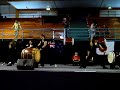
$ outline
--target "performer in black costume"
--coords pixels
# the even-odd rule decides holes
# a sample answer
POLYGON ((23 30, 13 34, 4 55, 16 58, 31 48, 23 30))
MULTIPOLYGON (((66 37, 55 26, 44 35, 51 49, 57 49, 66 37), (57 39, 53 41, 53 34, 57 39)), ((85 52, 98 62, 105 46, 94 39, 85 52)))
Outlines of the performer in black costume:
POLYGON ((48 48, 49 50, 48 42, 45 38, 45 35, 41 34, 43 35, 40 35, 41 40, 40 41, 38 45, 36 46, 40 49, 41 57, 40 61, 41 67, 44 67, 45 62, 48 58, 48 48))
POLYGON ((11 66, 12 65, 16 62, 18 58, 16 57, 18 56, 17 53, 18 53, 16 47, 16 43, 13 39, 9 44, 8 48, 9 47, 8 53, 7 64, 8 62, 7 66, 11 66))
POLYGON ((56 62, 58 57, 56 57, 57 55, 56 45, 54 44, 56 44, 55 40, 50 40, 49 43, 49 51, 48 56, 49 54, 49 60, 50 66, 53 65, 56 67, 57 67, 57 66, 56 62))
MULTIPOLYGON (((94 64, 94 63, 96 59, 96 49, 98 46, 98 42, 97 37, 94 37, 92 41, 89 45, 88 48, 86 47, 84 47, 83 51, 80 52, 82 52, 82 56, 81 61, 80 68, 86 68, 86 66, 90 63, 94 64), (87 48, 87 49, 86 51, 85 48, 87 48), (83 54, 83 52, 84 52, 84 53, 83 54)), ((85 45, 84 44, 84 46, 85 46, 85 45)))

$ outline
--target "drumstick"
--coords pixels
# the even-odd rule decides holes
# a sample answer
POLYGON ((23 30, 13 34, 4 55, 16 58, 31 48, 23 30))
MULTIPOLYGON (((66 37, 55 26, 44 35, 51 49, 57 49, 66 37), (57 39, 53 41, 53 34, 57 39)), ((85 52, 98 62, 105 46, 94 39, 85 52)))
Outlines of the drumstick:
POLYGON ((103 50, 105 49, 99 44, 99 47, 103 50))

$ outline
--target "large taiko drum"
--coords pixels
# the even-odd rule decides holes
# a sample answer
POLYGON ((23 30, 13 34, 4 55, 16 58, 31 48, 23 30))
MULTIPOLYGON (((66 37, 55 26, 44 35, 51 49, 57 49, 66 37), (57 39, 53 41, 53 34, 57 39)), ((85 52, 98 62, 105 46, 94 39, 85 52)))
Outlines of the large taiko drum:
POLYGON ((107 58, 109 63, 111 64, 115 62, 115 53, 113 52, 109 52, 107 58))
POLYGON ((21 59, 34 59, 36 61, 34 62, 39 62, 40 60, 40 50, 36 48, 26 48, 22 50, 21 55, 21 59))

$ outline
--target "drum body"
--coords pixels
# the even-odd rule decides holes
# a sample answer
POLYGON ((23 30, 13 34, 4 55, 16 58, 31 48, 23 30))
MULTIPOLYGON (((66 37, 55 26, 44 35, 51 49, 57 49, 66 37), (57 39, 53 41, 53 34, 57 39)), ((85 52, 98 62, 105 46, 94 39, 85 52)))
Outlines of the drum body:
POLYGON ((115 62, 115 53, 113 52, 109 52, 107 58, 109 63, 111 64, 115 62))
POLYGON ((21 55, 21 59, 32 59, 36 61, 34 62, 39 62, 40 60, 40 50, 36 48, 26 48, 22 50, 21 55))
POLYGON ((39 62, 40 60, 40 50, 36 48, 32 48, 34 49, 32 50, 33 56, 36 62, 39 62))
POLYGON ((74 45, 74 38, 65 38, 64 41, 64 45, 74 45))

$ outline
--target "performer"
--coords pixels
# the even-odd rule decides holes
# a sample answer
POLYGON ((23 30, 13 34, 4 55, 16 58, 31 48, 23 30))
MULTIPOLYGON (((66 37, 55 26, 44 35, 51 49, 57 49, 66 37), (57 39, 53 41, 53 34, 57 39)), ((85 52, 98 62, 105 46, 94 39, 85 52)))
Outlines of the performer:
POLYGON ((73 66, 77 64, 80 64, 80 55, 79 57, 78 52, 75 52, 74 56, 72 57, 73 65, 73 66))
POLYGON ((19 23, 16 19, 11 29, 14 29, 15 33, 14 32, 15 36, 15 41, 17 41, 18 35, 19 33, 20 32, 18 31, 22 29, 20 23, 20 21, 19 23))
POLYGON ((94 45, 93 44, 92 41, 93 43, 93 37, 95 36, 96 28, 96 24, 94 23, 92 23, 90 27, 89 32, 90 42, 90 46, 94 45))
POLYGON ((104 24, 102 28, 103 28, 104 33, 104 37, 108 36, 109 38, 110 36, 110 31, 108 27, 104 24))
POLYGON ((48 60, 47 56, 48 58, 48 48, 49 50, 48 42, 45 38, 45 35, 41 34, 43 35, 40 35, 41 40, 40 41, 38 45, 36 46, 40 49, 41 55, 41 60, 40 61, 41 67, 44 67, 44 65, 47 58, 48 60))
POLYGON ((106 39, 103 37, 99 37, 98 39, 98 43, 99 49, 100 51, 105 53, 107 49, 106 43, 106 39))
POLYGON ((49 61, 51 67, 51 65, 55 65, 56 68, 57 66, 56 62, 57 58, 56 59, 57 54, 55 42, 55 40, 51 40, 49 43, 49 61))
POLYGON ((98 46, 98 37, 94 37, 92 41, 92 45, 90 45, 89 50, 88 50, 86 58, 88 59, 89 57, 93 62, 94 57, 96 54, 96 49, 98 46))
POLYGON ((119 70, 120 68, 120 52, 118 51, 117 53, 116 51, 115 58, 113 58, 113 62, 110 64, 110 68, 113 69, 114 69, 116 65, 119 70), (115 60, 114 61, 114 59, 115 59, 115 60))
POLYGON ((8 56, 7 60, 8 62, 7 66, 12 66, 17 60, 17 56, 16 43, 13 39, 9 44, 8 48, 9 46, 8 56))
POLYGON ((62 25, 63 23, 65 31, 66 39, 68 36, 68 32, 70 25, 70 20, 66 18, 63 18, 62 25))
POLYGON ((92 46, 89 45, 87 50, 83 52, 85 52, 85 54, 83 60, 81 60, 81 64, 80 68, 86 68, 87 64, 89 63, 94 64, 94 63, 96 59, 96 48, 98 47, 97 44, 98 42, 97 37, 94 37, 92 41, 92 46))
POLYGON ((33 47, 33 43, 32 40, 29 40, 29 42, 26 46, 28 47, 26 48, 32 48, 33 47))
POLYGON ((104 70, 105 69, 107 68, 105 65, 106 62, 104 61, 107 61, 107 58, 105 54, 107 49, 106 43, 106 39, 103 37, 99 37, 98 40, 98 47, 99 51, 103 53, 103 55, 98 55, 102 66, 104 70))

